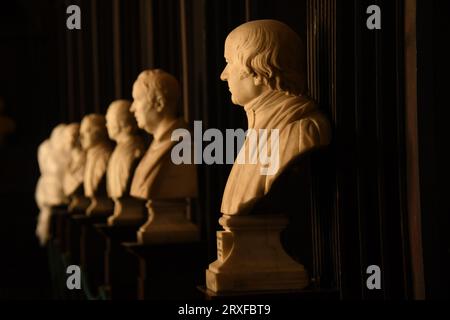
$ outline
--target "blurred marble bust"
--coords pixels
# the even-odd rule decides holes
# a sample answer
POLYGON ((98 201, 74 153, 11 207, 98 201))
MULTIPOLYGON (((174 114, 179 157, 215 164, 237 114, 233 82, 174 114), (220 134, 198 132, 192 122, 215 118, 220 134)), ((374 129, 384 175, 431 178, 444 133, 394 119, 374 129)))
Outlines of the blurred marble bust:
POLYGON ((65 144, 69 149, 69 162, 64 173, 63 184, 63 190, 65 195, 70 198, 69 211, 82 211, 86 209, 88 205, 88 202, 84 195, 83 187, 85 163, 86 161, 86 152, 81 148, 80 139, 80 123, 72 123, 67 125, 65 137, 65 144))
POLYGON ((41 175, 36 188, 36 199, 38 205, 48 205, 50 206, 63 204, 68 201, 64 193, 62 184, 63 176, 69 160, 69 152, 64 140, 67 126, 64 124, 58 124, 52 131, 50 138, 45 140, 38 148, 38 162, 41 175))
POLYGON ((165 237, 171 237, 173 241, 197 238, 197 229, 182 215, 188 210, 186 200, 197 196, 197 174, 195 164, 183 164, 177 165, 172 162, 171 151, 177 142, 170 139, 173 131, 180 128, 186 129, 188 124, 178 115, 181 92, 178 82, 171 74, 159 69, 142 71, 134 83, 132 92, 133 100, 131 110, 135 115, 138 126, 153 136, 153 140, 138 166, 133 177, 130 194, 135 197, 147 200, 147 207, 150 215, 148 221, 138 232, 138 238, 139 242, 164 241, 165 237), (180 238, 175 239, 179 234, 180 238))
MULTIPOLYGON (((248 129, 257 132, 265 131, 267 135, 266 141, 258 142, 266 145, 270 158, 276 162, 271 173, 263 174, 263 163, 251 163, 247 160, 240 163, 235 161, 228 179, 223 197, 221 209, 222 213, 228 215, 249 214, 257 201, 267 194, 276 178, 281 174, 291 160, 312 149, 326 146, 330 141, 330 125, 326 117, 321 113, 316 104, 307 94, 306 81, 306 60, 302 41, 296 33, 285 24, 275 20, 257 20, 243 24, 232 31, 226 38, 224 54, 227 65, 219 78, 227 82, 233 103, 244 107, 248 120, 248 129)), ((239 156, 261 153, 261 145, 255 144, 247 136, 239 156)))
POLYGON ((116 141, 116 146, 110 158, 107 170, 107 188, 108 196, 115 201, 114 214, 108 218, 108 224, 112 225, 119 224, 132 224, 139 221, 142 221, 144 217, 144 201, 129 196, 131 181, 138 162, 144 154, 146 147, 144 139, 139 135, 136 120, 130 109, 131 102, 124 100, 116 100, 110 104, 106 116, 106 125, 110 139, 116 141))
POLYGON ((69 161, 69 151, 65 141, 65 137, 67 133, 67 126, 64 124, 58 124, 52 131, 50 138, 45 140, 38 148, 38 162, 41 175, 36 186, 35 195, 36 202, 40 210, 36 230, 36 234, 42 245, 46 243, 49 237, 49 232, 51 211, 51 207, 67 204, 68 200, 64 193, 62 183, 64 173, 69 161))
POLYGON ((139 127, 149 133, 153 135, 153 140, 149 148, 137 167, 131 186, 131 195, 143 199, 172 199, 188 197, 195 197, 197 193, 197 187, 196 166, 187 164, 175 165, 171 159, 171 149, 177 142, 171 140, 171 135, 174 130, 180 128, 187 128, 185 121, 177 116, 180 97, 180 90, 178 82, 173 76, 162 70, 144 70, 138 77, 133 86, 133 103, 131 109, 135 116, 139 127))
POLYGON ((77 123, 70 123, 67 127, 65 138, 65 144, 68 146, 70 155, 69 163, 65 172, 63 182, 63 189, 66 196, 72 195, 79 186, 83 183, 84 167, 84 161, 82 161, 84 152, 81 148, 81 146, 79 143, 79 133, 80 125, 77 123))
POLYGON ((104 116, 99 114, 89 114, 82 119, 80 130, 80 140, 82 148, 86 153, 86 161, 83 184, 85 196, 91 199, 91 203, 86 212, 87 215, 101 215, 111 213, 113 209, 113 202, 107 197, 106 186, 106 173, 109 159, 113 150, 113 143, 109 140, 106 125, 106 121, 104 116))

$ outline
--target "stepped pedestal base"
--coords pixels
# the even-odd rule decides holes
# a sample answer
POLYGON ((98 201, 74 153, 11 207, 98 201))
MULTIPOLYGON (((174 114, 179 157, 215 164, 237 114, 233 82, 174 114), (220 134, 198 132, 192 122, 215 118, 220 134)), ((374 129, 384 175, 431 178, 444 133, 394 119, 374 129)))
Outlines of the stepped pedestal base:
POLYGON ((157 201, 149 200, 146 205, 148 209, 149 217, 146 223, 139 229, 137 237, 139 244, 146 244, 169 243, 178 243, 199 241, 199 232, 198 227, 187 218, 187 211, 188 205, 186 200, 162 201, 157 201))
POLYGON ((215 262, 211 263, 206 271, 206 279, 207 289, 213 292, 226 292, 303 289, 309 285, 308 273, 302 265, 292 259, 285 251, 280 242, 280 233, 288 225, 288 218, 278 215, 229 216, 225 215, 218 221, 226 230, 217 232, 217 242, 218 258, 215 262))

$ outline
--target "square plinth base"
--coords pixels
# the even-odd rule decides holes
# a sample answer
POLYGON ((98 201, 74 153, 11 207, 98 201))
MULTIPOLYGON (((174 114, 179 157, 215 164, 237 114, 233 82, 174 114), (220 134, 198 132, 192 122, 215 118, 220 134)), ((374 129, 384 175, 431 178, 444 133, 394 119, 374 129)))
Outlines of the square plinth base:
POLYGON ((230 292, 251 291, 284 290, 301 290, 308 286, 309 281, 307 272, 291 271, 276 271, 258 272, 258 271, 242 273, 215 273, 209 270, 206 270, 206 277, 207 287, 214 292, 230 292))

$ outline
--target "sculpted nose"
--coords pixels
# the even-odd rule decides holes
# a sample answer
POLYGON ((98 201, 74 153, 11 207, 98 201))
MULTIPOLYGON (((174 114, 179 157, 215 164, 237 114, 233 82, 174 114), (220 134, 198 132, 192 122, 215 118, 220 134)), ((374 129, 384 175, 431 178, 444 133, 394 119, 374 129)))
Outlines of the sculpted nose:
POLYGON ((227 71, 226 70, 227 68, 225 67, 220 76, 220 79, 223 81, 227 81, 228 75, 227 71))

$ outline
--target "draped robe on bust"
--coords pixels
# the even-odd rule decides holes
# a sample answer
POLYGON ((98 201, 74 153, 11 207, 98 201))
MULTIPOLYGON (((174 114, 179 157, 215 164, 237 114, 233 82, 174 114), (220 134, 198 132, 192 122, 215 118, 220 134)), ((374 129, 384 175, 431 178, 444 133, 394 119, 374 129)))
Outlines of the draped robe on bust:
POLYGON ((275 174, 267 175, 261 174, 261 165, 259 160, 255 163, 249 163, 250 155, 258 153, 258 145, 254 143, 247 137, 239 153, 245 153, 246 163, 234 163, 227 182, 223 196, 221 210, 222 214, 231 215, 244 214, 248 213, 254 203, 268 193, 274 180, 279 176, 290 160, 299 155, 312 149, 329 144, 331 137, 330 123, 320 111, 314 101, 302 96, 287 95, 284 91, 269 91, 256 98, 244 107, 247 115, 249 129, 267 129, 268 137, 266 141, 270 156, 271 146, 271 129, 279 129, 279 158, 278 169, 275 174))

